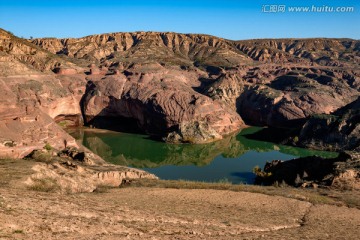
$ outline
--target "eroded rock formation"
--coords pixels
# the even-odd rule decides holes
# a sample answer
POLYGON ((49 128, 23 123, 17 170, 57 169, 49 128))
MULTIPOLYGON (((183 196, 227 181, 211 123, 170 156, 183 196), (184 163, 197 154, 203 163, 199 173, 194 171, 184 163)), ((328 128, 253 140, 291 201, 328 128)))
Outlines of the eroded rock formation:
POLYGON ((132 180, 141 178, 152 179, 158 179, 155 175, 140 170, 109 164, 99 157, 87 150, 81 152, 78 148, 68 147, 58 152, 51 150, 36 150, 27 156, 26 159, 39 161, 31 168, 35 172, 26 180, 25 184, 34 189, 38 188, 43 191, 53 191, 65 193, 92 192, 101 187, 118 187, 132 180))
POLYGON ((331 186, 343 190, 355 189, 360 190, 360 172, 359 153, 355 152, 341 152, 337 158, 327 159, 315 156, 295 159, 287 161, 283 161, 275 160, 267 163, 264 168, 264 171, 258 170, 256 172, 257 176, 256 181, 259 184, 271 185, 274 184, 280 184, 284 183, 293 186, 300 187, 306 187, 331 186))
MULTIPOLYGON (((244 124, 238 114, 234 111, 225 107, 221 102, 215 101, 208 97, 200 94, 191 88, 192 83, 195 77, 193 73, 183 73, 176 69, 168 69, 164 68, 160 65, 151 65, 152 69, 150 73, 142 73, 136 68, 130 68, 126 73, 131 76, 127 78, 123 75, 114 75, 99 79, 89 77, 88 87, 83 102, 83 113, 87 122, 92 122, 101 117, 122 117, 134 119, 138 124, 141 129, 152 135, 165 137, 169 134, 166 139, 171 142, 179 142, 202 143, 220 139, 224 136, 240 129, 244 124)), ((141 65, 142 68, 147 65, 141 65)))
MULTIPOLYGON (((95 126, 105 118, 122 118, 135 123, 141 130, 172 142, 202 143, 219 139, 242 128, 247 124, 285 128, 301 127, 308 118, 316 114, 331 114, 359 97, 359 74, 360 44, 358 40, 344 39, 292 39, 232 41, 207 35, 145 32, 101 34, 77 39, 59 39, 49 38, 29 40, 18 38, 0 29, 0 83, 2 87, 0 98, 0 154, 11 156, 22 156, 27 152, 47 143, 60 147, 64 139, 74 144, 73 139, 52 122, 52 118, 61 125, 78 125, 84 122, 95 126)), ((115 125, 125 123, 116 120, 115 125)))
POLYGON ((342 108, 339 109, 331 114, 324 114, 311 117, 302 128, 299 137, 299 145, 313 148, 337 151, 342 150, 353 150, 360 151, 360 143, 359 139, 360 133, 360 97, 358 99, 342 108))

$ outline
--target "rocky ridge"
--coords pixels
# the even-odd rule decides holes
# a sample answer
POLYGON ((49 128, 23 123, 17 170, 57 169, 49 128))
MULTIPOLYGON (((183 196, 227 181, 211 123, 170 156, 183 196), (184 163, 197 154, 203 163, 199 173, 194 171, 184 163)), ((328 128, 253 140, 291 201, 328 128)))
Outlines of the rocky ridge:
POLYGON ((125 125, 126 119, 136 123, 139 130, 171 142, 203 143, 219 139, 246 126, 245 124, 286 128, 299 128, 314 114, 330 114, 359 98, 359 41, 348 39, 273 39, 232 41, 207 35, 147 32, 101 34, 77 39, 58 39, 50 38, 27 40, 18 38, 1 29, 1 70, 1 80, 4 87, 0 99, 2 103, 1 120, 1 149, 2 155, 22 156, 27 152, 48 142, 60 148, 64 139, 75 145, 74 141, 55 124, 43 124, 48 115, 60 124, 81 125, 83 121, 96 127, 102 127, 107 120, 112 119, 114 125, 125 125), (33 139, 27 140, 23 137, 25 129, 31 121, 33 139), (42 126, 51 126, 51 134, 41 137, 36 131, 44 132, 42 126), (19 123, 17 119, 26 119, 19 123))
POLYGON ((141 170, 120 166, 110 164, 106 162, 98 156, 86 149, 81 150, 74 147, 67 147, 59 151, 51 149, 35 150, 24 158, 30 162, 36 161, 32 168, 33 172, 25 181, 25 185, 34 190, 67 193, 93 192, 102 187, 117 187, 126 184, 135 179, 159 179, 154 175, 141 170))
POLYGON ((345 190, 360 190, 360 168, 359 153, 351 152, 341 152, 338 157, 330 159, 325 159, 317 156, 313 156, 285 161, 274 160, 266 163, 264 170, 258 169, 255 170, 257 184, 271 185, 276 184, 280 185, 282 184, 286 184, 297 187, 311 187, 315 188, 319 187, 328 187, 330 186, 336 189, 345 190))

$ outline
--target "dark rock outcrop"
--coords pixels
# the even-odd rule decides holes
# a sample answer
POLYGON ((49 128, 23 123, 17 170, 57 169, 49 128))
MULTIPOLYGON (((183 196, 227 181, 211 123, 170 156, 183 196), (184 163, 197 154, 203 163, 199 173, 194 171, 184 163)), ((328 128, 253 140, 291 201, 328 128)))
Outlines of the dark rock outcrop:
POLYGON ((299 186, 306 187, 311 186, 315 187, 320 186, 330 186, 343 189, 360 189, 360 157, 358 153, 354 152, 341 152, 338 157, 330 159, 326 159, 314 156, 285 161, 274 160, 274 161, 266 163, 263 171, 258 169, 256 172, 257 176, 256 181, 257 184, 263 184, 268 185, 285 183, 289 185, 299 187, 299 186))
POLYGON ((342 150, 353 150, 360 151, 360 98, 344 107, 337 110, 330 115, 317 115, 310 118, 302 128, 299 137, 299 144, 302 146, 320 149, 333 150, 337 151, 342 150))

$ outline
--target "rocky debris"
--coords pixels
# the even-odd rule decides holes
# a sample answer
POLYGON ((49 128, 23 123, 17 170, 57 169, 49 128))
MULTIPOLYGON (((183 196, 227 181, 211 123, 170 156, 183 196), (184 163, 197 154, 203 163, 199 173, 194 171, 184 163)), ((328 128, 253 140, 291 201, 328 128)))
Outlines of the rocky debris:
POLYGON ((264 170, 258 169, 255 170, 256 176, 256 183, 259 184, 271 185, 275 183, 281 184, 282 183, 297 187, 316 187, 320 186, 322 187, 329 186, 341 189, 360 189, 360 155, 356 152, 341 152, 338 157, 330 159, 326 159, 316 156, 301 158, 285 161, 274 160, 265 164, 264 170))

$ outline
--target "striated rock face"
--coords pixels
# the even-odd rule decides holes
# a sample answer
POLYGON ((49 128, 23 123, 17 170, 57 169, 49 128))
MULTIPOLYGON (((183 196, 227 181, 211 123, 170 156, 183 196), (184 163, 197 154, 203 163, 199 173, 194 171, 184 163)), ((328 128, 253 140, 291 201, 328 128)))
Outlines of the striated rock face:
POLYGON ((131 33, 113 33, 89 36, 77 39, 70 38, 66 39, 36 39, 32 40, 33 43, 55 54, 60 53, 76 58, 94 60, 98 61, 107 59, 113 62, 118 56, 127 57, 131 56, 132 59, 138 59, 144 56, 144 50, 149 54, 144 58, 152 58, 161 56, 161 60, 174 61, 186 63, 190 59, 200 65, 229 66, 229 64, 250 63, 252 60, 271 63, 288 63, 317 64, 329 66, 343 66, 349 64, 360 64, 360 59, 359 55, 360 49, 360 45, 359 41, 348 39, 271 39, 255 40, 233 41, 206 35, 152 32, 135 32, 131 33))
MULTIPOLYGON (((31 68, 35 69, 42 72, 46 72, 51 71, 56 68, 62 66, 60 67, 72 68, 81 71, 83 68, 71 62, 71 59, 67 58, 61 58, 56 55, 52 54, 36 45, 31 43, 25 39, 19 38, 4 30, 0 28, 0 57, 4 58, 8 58, 10 61, 17 60, 31 68)), ((13 73, 15 69, 11 69, 13 70, 9 73, 13 73)))
POLYGON ((155 175, 148 173, 144 171, 125 167, 108 164, 99 157, 87 151, 83 152, 75 148, 66 148, 58 153, 59 156, 54 156, 46 150, 34 151, 25 159, 34 159, 37 161, 44 161, 33 166, 34 173, 26 180, 25 184, 32 188, 46 189, 48 190, 65 193, 90 192, 96 191, 99 187, 104 186, 118 187, 132 180, 141 178, 152 179, 158 179, 155 175))
POLYGON ((359 138, 360 134, 360 98, 359 98, 353 102, 329 115, 324 114, 322 115, 317 115, 310 118, 302 128, 299 137, 299 143, 303 146, 321 149, 332 150, 353 150, 360 151, 360 142, 359 138))
POLYGON ((232 41, 207 35, 150 32, 116 33, 96 35, 75 39, 58 39, 50 38, 27 40, 18 38, 0 28, 0 141, 5 142, 16 142, 17 144, 0 145, 7 153, 24 146, 33 149, 57 139, 67 138, 70 142, 74 141, 56 125, 46 125, 52 119, 63 126, 81 125, 83 121, 96 127, 104 127, 103 121, 112 118, 111 126, 128 128, 130 122, 138 129, 171 142, 182 142, 201 143, 216 140, 249 124, 285 128, 301 127, 306 120, 315 114, 330 114, 360 97, 359 41, 348 39, 275 39, 232 41), (25 131, 29 131, 33 138, 23 137, 27 135, 25 131), (25 119, 19 126, 16 119, 25 119), (45 136, 39 132, 50 132, 45 136))
POLYGON ((0 51, 0 142, 0 157, 4 157, 21 158, 28 154, 35 149, 41 149, 46 145, 56 148, 63 148, 65 140, 69 146, 77 146, 76 141, 57 125, 54 121, 58 116, 79 116, 75 121, 81 122, 81 114, 79 102, 84 91, 86 82, 84 78, 78 75, 72 75, 70 79, 64 76, 58 78, 50 71, 52 66, 60 64, 69 65, 73 65, 47 52, 23 39, 20 39, 2 30, 0 32, 0 40, 1 44, 0 51))
POLYGON ((77 39, 33 39, 33 43, 55 54, 62 53, 70 57, 89 60, 91 62, 101 61, 105 64, 110 66, 121 59, 123 63, 140 62, 156 58, 160 62, 179 65, 192 65, 193 60, 200 65, 209 65, 208 63, 216 62, 221 65, 237 64, 241 61, 251 61, 251 59, 238 51, 229 41, 211 36, 196 34, 163 33, 151 32, 135 32, 133 33, 114 33, 89 36, 77 39))
POLYGON ((284 75, 277 77, 269 83, 261 85, 251 86, 240 96, 238 103, 238 110, 243 119, 251 124, 272 126, 273 127, 292 127, 301 126, 306 118, 315 114, 328 114, 356 99, 359 95, 358 89, 352 87, 348 80, 340 76, 335 77, 333 72, 311 69, 310 68, 289 72, 284 75))
POLYGON ((239 96, 243 94, 245 90, 245 84, 244 80, 242 76, 246 74, 240 70, 239 71, 231 72, 220 75, 218 78, 207 86, 206 86, 204 90, 205 94, 212 98, 212 99, 220 101, 226 104, 227 107, 235 110, 237 109, 238 101, 239 96))
POLYGON ((100 80, 93 80, 88 82, 86 94, 84 95, 83 108, 83 112, 86 121, 90 124, 98 119, 102 117, 122 117, 134 119, 141 129, 152 135, 165 137, 169 134, 167 140, 173 142, 180 142, 201 143, 220 139, 224 136, 240 129, 244 124, 238 114, 234 111, 225 107, 220 103, 198 93, 191 88, 191 82, 194 81, 193 74, 183 74, 177 70, 167 70, 158 65, 158 69, 153 69, 151 73, 141 73, 136 69, 132 69, 127 73, 131 76, 127 78, 123 75, 109 76, 100 80))
POLYGON ((359 57, 360 45, 359 41, 355 41, 351 39, 275 39, 265 39, 261 40, 256 40, 236 41, 236 47, 254 59, 263 61, 279 63, 290 62, 306 64, 307 63, 324 65, 329 66, 343 66, 351 62, 355 64, 359 64, 360 59, 359 57))
POLYGON ((43 148, 47 143, 54 147, 63 147, 63 141, 66 140, 71 145, 77 146, 74 139, 64 132, 52 119, 61 114, 81 114, 80 108, 77 104, 78 100, 62 87, 57 80, 50 75, 38 75, 33 74, 13 77, 0 77, 0 84, 3 86, 0 91, 0 157, 22 157, 36 148, 43 148))

